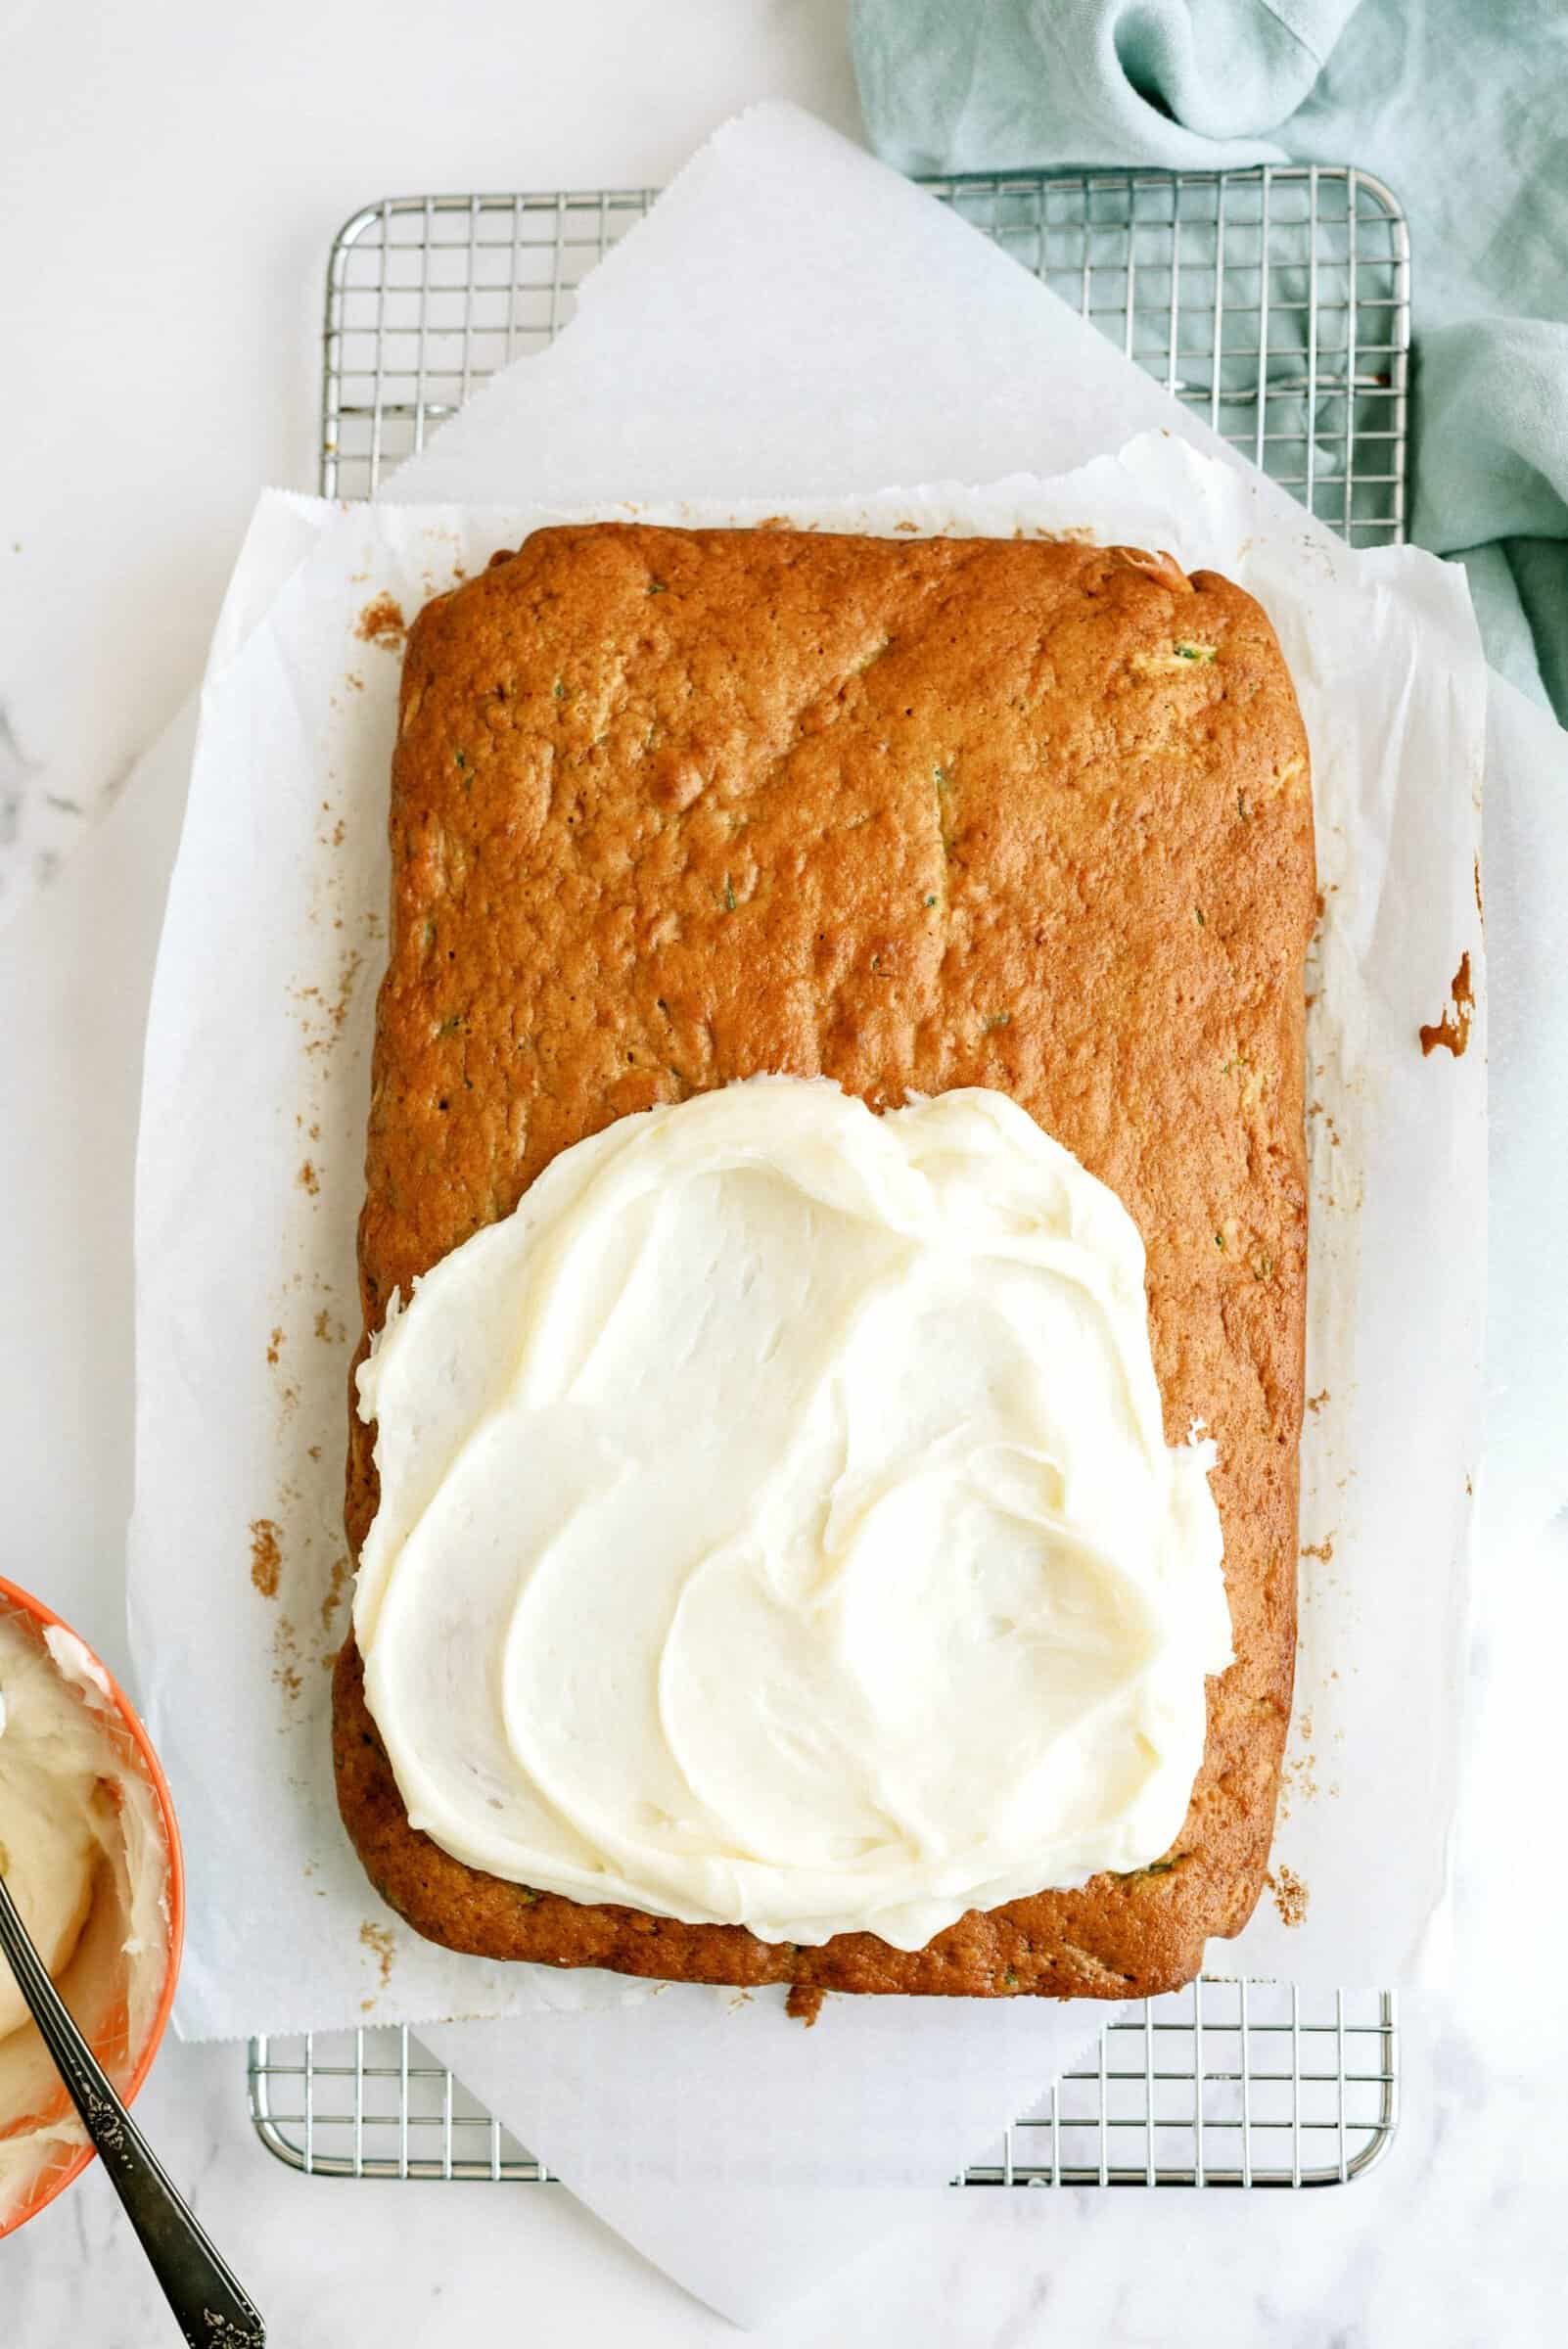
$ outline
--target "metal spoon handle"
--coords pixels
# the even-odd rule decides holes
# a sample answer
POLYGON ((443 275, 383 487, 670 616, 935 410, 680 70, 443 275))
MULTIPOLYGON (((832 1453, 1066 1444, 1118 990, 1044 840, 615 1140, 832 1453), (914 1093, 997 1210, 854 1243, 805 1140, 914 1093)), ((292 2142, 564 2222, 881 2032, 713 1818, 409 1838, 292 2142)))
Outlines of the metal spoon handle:
POLYGON ((204 2349, 265 2349, 262 2320, 173 2186, 113 2088, 58 1994, 33 1946, 3 1879, 0 1875, 0 1944, 41 2034, 188 2342, 204 2349))

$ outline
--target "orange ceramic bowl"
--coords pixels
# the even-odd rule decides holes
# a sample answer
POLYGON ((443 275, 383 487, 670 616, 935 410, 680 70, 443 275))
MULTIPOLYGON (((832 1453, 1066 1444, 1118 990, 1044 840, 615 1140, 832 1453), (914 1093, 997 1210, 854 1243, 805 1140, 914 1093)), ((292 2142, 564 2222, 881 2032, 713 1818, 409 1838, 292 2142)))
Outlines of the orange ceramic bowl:
MULTIPOLYGON (((126 1778, 138 1779, 150 1795, 155 1836, 166 1864, 162 1907, 166 1923, 166 1952, 161 1983, 137 1989, 136 2004, 142 2018, 132 2034, 130 1989, 99 1965, 96 1980, 84 1958, 79 1985, 69 1979, 78 1962, 73 1958, 65 1979, 72 2009, 125 2103, 131 2103, 147 2076, 164 2033, 173 2002, 183 1940, 185 1901, 182 1853, 169 1788, 147 1733, 125 1694, 92 1651, 40 1600, 0 1577, 0 1614, 46 1648, 45 1634, 52 1628, 77 1640, 89 1665, 102 1677, 103 1702, 82 1698, 99 1723, 126 1778)), ((0 2203, 0 2238, 14 2232, 66 2189, 94 2157, 91 2146, 65 2142, 52 2148, 12 2204, 0 2203)), ((69 2117, 69 2101, 33 2039, 39 2061, 19 2059, 14 2069, 30 2075, 22 2109, 8 2109, 0 2099, 0 2158, 8 2141, 49 2131, 56 2120, 69 2117)), ((97 1937, 112 1964, 114 1935, 97 1937)), ((0 2053, 24 2037, 20 2032, 0 2044, 0 2053)), ((14 2081, 9 2093, 14 2106, 22 2090, 14 2081)), ((82 1943, 93 1934, 91 1916, 82 1943)))

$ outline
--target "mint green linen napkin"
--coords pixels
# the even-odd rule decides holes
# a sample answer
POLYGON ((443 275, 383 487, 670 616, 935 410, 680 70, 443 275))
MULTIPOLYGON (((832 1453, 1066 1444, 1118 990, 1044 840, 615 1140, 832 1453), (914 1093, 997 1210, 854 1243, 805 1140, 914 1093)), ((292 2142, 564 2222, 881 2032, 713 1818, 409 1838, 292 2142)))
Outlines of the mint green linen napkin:
POLYGON ((1493 666, 1568 720, 1568 14, 1557 0, 853 0, 853 43, 867 125, 879 153, 908 172, 1141 162, 1177 168, 1224 167, 1286 159, 1356 163, 1388 181, 1409 213, 1413 245, 1416 460, 1412 534, 1420 544, 1464 562, 1493 666))

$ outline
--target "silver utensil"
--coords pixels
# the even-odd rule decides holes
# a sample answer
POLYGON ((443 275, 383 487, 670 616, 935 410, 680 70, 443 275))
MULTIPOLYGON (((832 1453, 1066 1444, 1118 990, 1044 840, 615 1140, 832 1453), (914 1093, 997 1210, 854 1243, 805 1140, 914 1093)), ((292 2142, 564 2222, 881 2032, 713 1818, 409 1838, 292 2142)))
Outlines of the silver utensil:
POLYGON ((0 1872, 0 1945, 47 2047, 188 2342, 204 2349, 264 2349, 265 2334, 260 2317, 175 2188, 120 2100, 65 2005, 36 1952, 0 1872))

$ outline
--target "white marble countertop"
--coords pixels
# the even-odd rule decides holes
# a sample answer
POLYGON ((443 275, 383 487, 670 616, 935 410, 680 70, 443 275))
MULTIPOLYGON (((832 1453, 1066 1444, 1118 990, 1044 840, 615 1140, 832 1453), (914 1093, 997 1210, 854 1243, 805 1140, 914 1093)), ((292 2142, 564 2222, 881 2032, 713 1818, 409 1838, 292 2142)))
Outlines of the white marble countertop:
MULTIPOLYGON (((90 19, 32 0, 0 0, 0 69, 11 129, 0 170, 0 278, 7 313, 8 432, 0 448, 0 812, 14 767, 86 808, 112 790, 195 681, 222 584, 259 484, 313 485, 321 266, 330 234, 364 200, 398 190, 659 183, 719 119, 756 96, 788 94, 853 132, 858 123, 840 0, 454 0, 441 22, 400 0, 281 1, 247 18, 172 0, 90 19)), ((1033 2344, 1061 2339, 1219 2349, 1260 2342, 1385 2348, 1545 2339, 1566 2280, 1559 2207, 1568 2177, 1564 2004, 1556 1960, 1568 1941, 1568 1870, 1538 1865, 1547 1790, 1557 1785, 1560 1659, 1568 1646, 1568 1532, 1560 1522, 1531 1552, 1483 1555, 1470 1739, 1474 1756, 1457 1855, 1453 1988, 1405 1998, 1405 2124, 1388 2160, 1352 2188, 1301 2196, 1128 2192, 916 2196, 908 2224, 776 2320, 761 2337, 781 2343, 1033 2344)), ((240 2050, 169 2043, 139 2109, 165 2159, 290 2349, 375 2339, 395 2349, 503 2337, 717 2341, 732 2328, 659 2277, 559 2189, 333 2185, 295 2178, 260 2152, 246 2125, 240 2050)), ((127 1448, 64 1446, 60 1394, 28 1385, 24 1348, 10 1323, 0 1375, 9 1497, 0 1569, 39 1590, 123 1667, 119 1533, 128 1503, 127 1448)), ((0 2333, 9 2349, 48 2349, 67 2339, 147 2349, 173 2331, 97 2169, 0 2252, 0 2333)), ((34 1114, 33 1146, 65 1168, 92 1137, 66 1081, 34 1114)), ((99 1118, 132 1114, 134 1071, 120 1100, 93 1104, 99 1118)), ((118 1264, 118 1231, 95 1236, 98 1263, 118 1264)), ((6 1104, 8 1139, 23 1129, 23 1104, 6 1104)))

